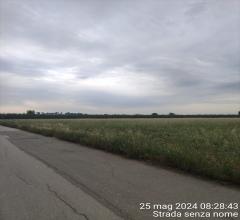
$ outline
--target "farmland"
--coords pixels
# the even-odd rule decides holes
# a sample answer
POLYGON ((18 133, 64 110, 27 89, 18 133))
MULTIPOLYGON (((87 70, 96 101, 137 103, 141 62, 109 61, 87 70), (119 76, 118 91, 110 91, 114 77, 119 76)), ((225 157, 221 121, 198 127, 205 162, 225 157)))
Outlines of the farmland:
POLYGON ((164 165, 174 167, 179 169, 209 177, 214 179, 233 182, 239 184, 240 182, 240 118, 218 119, 175 119, 170 119, 72 119, 36 119, 0 120, 0 124, 21 129, 78 143, 88 146, 123 155, 127 157, 147 161, 159 165, 164 165))

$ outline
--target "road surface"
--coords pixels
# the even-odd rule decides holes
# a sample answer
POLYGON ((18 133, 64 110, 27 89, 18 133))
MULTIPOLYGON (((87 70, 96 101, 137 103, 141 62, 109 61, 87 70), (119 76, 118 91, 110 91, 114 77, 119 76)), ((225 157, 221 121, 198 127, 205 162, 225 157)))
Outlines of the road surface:
MULTIPOLYGON (((174 204, 178 202, 202 202, 221 203, 240 202, 240 191, 237 187, 221 185, 215 182, 198 178, 168 169, 151 166, 139 161, 131 160, 112 154, 56 139, 6 127, 0 126, 0 220, 17 220, 63 219, 70 220, 81 219, 95 220, 134 219, 138 220, 155 219, 151 210, 140 210, 140 203, 174 204)), ((176 219, 174 218, 157 218, 161 219, 176 219)))
MULTIPOLYGON (((6 135, 0 135, 0 220, 36 220, 51 219, 62 220, 71 219, 75 220, 103 219, 101 220, 110 219, 120 220, 121 218, 108 209, 79 188, 75 186, 41 162, 23 152, 11 143, 6 135)), ((2 128, 1 126, 0 132, 4 130, 10 132, 15 130, 2 128)))

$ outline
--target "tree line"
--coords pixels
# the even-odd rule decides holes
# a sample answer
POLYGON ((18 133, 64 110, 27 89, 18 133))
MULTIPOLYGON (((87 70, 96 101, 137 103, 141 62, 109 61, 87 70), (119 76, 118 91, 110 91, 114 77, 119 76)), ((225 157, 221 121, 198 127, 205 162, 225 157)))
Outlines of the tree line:
POLYGON ((168 114, 160 114, 156 113, 148 114, 93 114, 77 113, 65 112, 67 113, 55 112, 52 113, 48 112, 36 112, 33 110, 27 110, 27 112, 25 113, 0 113, 0 119, 69 119, 80 118, 78 119, 85 118, 101 118, 105 119, 110 118, 227 118, 233 118, 240 117, 240 112, 237 113, 239 114, 176 114, 171 112, 168 114))

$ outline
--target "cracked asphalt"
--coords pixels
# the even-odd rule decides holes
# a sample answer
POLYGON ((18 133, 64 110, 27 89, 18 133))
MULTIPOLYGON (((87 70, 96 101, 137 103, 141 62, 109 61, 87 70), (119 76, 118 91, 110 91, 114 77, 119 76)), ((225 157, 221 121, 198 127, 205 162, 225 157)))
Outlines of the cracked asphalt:
POLYGON ((145 202, 164 204, 173 204, 177 202, 222 202, 227 203, 240 201, 240 192, 239 187, 228 185, 223 185, 216 182, 192 176, 178 171, 154 166, 141 162, 127 159, 122 157, 76 144, 15 129, 0 126, 0 220, 21 220, 60 219, 72 220, 76 219, 101 220, 129 219, 140 220, 153 219, 151 210, 140 210, 140 203, 145 202))
MULTIPOLYGON (((83 191, 68 181, 45 164, 31 156, 25 153, 10 142, 8 136, 0 134, 0 219, 3 220, 52 220, 89 220, 100 219, 104 220, 109 219, 120 220, 121 218, 83 191)), ((11 132, 16 131, 13 129, 1 127, 0 132, 11 132)))

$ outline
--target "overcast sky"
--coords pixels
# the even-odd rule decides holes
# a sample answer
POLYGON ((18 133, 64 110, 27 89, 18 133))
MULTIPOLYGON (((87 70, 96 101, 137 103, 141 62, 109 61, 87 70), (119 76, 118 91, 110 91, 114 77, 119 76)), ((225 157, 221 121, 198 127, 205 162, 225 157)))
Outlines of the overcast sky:
POLYGON ((64 112, 105 113, 167 113, 171 112, 180 113, 236 113, 240 108, 240 0, 128 0, 124 1, 108 0, 0 0, 1 7, 0 16, 0 112, 24 112, 28 109, 33 109, 37 111, 64 112))

